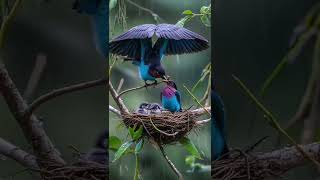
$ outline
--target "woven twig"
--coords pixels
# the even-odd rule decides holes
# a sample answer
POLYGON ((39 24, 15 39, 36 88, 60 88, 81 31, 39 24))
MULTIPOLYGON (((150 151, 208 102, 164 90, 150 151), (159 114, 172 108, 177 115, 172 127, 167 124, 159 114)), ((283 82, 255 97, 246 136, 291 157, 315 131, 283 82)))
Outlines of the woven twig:
POLYGON ((144 126, 144 131, 143 135, 149 138, 151 138, 158 143, 162 145, 174 143, 178 141, 183 137, 184 137, 196 127, 199 125, 195 122, 199 119, 197 118, 204 114, 191 113, 191 111, 186 111, 182 112, 178 112, 174 113, 167 112, 163 112, 160 114, 145 115, 141 114, 133 113, 123 115, 123 120, 124 124, 128 127, 132 127, 137 126, 135 127, 144 126))
POLYGON ((108 179, 108 166, 104 164, 101 164, 90 161, 80 160, 70 165, 58 165, 53 163, 48 165, 48 168, 39 170, 43 179, 46 180, 80 180, 84 179, 89 180, 104 180, 108 179))

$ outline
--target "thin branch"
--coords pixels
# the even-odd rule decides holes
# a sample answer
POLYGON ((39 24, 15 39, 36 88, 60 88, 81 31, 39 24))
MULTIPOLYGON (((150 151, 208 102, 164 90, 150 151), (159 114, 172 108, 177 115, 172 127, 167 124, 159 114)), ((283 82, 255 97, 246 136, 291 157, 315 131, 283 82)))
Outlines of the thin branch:
POLYGON ((120 81, 116 92, 119 93, 123 85, 124 81, 124 79, 122 77, 120 81))
POLYGON ((204 101, 206 107, 207 106, 209 105, 209 101, 211 97, 210 95, 211 93, 211 81, 209 76, 208 82, 209 80, 207 88, 203 97, 200 101, 202 104, 204 101))
POLYGON ((209 106, 207 107, 201 108, 193 110, 190 111, 191 114, 195 115, 199 115, 207 113, 207 111, 211 111, 211 106, 209 106))
POLYGON ((197 104, 201 106, 208 114, 209 115, 211 116, 211 114, 199 101, 195 96, 196 95, 193 95, 191 91, 184 85, 183 86, 187 91, 193 99, 194 100, 195 100, 197 104))
POLYGON ((211 118, 207 119, 194 122, 198 125, 202 125, 207 123, 211 121, 211 118))
POLYGON ((145 88, 152 86, 153 86, 153 87, 158 85, 164 82, 165 81, 161 81, 161 82, 156 83, 158 84, 145 84, 145 85, 133 88, 127 89, 121 92, 117 95, 117 99, 118 98, 126 93, 137 90, 145 88))
POLYGON ((166 160, 170 167, 175 173, 179 178, 179 180, 183 180, 184 179, 181 173, 180 172, 175 166, 172 162, 168 157, 165 152, 162 146, 160 145, 158 145, 163 156, 166 160))
POLYGON ((22 97, 16 86, 9 75, 4 65, 5 64, 0 63, 0 91, 3 96, 6 103, 8 105, 9 109, 19 124, 28 142, 32 145, 34 153, 37 158, 42 160, 41 162, 37 162, 39 166, 46 166, 46 164, 43 164, 43 161, 48 160, 55 163, 61 164, 65 164, 64 160, 60 156, 60 155, 56 150, 51 141, 44 130, 36 116, 31 114, 29 117, 24 116, 24 112, 27 111, 28 107, 25 101, 22 97))
POLYGON ((0 138, 0 154, 12 159, 19 163, 23 166, 29 169, 37 169, 39 168, 36 160, 36 157, 26 152, 12 144, 4 140, 5 139, 0 138))
POLYGON ((122 115, 123 114, 129 114, 129 111, 123 102, 123 101, 119 96, 113 86, 110 80, 109 82, 109 91, 111 95, 116 103, 122 115))
MULTIPOLYGON (((310 113, 308 118, 304 120, 304 127, 302 132, 301 142, 304 144, 311 143, 315 135, 316 127, 318 119, 320 115, 319 108, 320 110, 320 77, 319 79, 320 71, 320 65, 319 61, 320 57, 320 31, 317 35, 317 37, 314 48, 313 59, 312 73, 314 76, 314 86, 315 86, 313 94, 311 99, 313 101, 310 109, 310 113)), ((319 23, 320 21, 320 15, 319 17, 319 23)))
POLYGON ((266 118, 271 126, 276 130, 287 138, 297 149, 304 157, 312 162, 318 167, 320 167, 320 163, 316 160, 311 157, 309 153, 303 150, 300 145, 298 145, 292 137, 288 135, 288 134, 280 125, 278 121, 272 113, 260 102, 257 99, 249 89, 244 85, 240 79, 233 75, 234 80, 235 80, 246 94, 257 106, 261 111, 265 114, 266 118))
POLYGON ((45 68, 47 61, 46 56, 43 54, 39 53, 36 58, 34 67, 29 79, 29 81, 27 85, 26 89, 24 92, 24 96, 23 94, 24 99, 28 101, 30 99, 31 99, 33 95, 35 90, 37 87, 40 80, 42 74, 45 68))
POLYGON ((17 10, 20 8, 23 1, 24 0, 16 0, 8 16, 4 17, 3 16, 3 21, 1 26, 0 35, 0 49, 2 49, 4 44, 4 40, 8 27, 9 24, 12 20, 17 14, 17 10))
POLYGON ((143 7, 140 5, 130 0, 126 0, 127 2, 141 10, 145 11, 149 13, 153 16, 157 23, 158 23, 158 20, 157 19, 164 21, 166 21, 157 14, 153 11, 147 8, 143 7))
POLYGON ((25 116, 29 116, 30 115, 41 105, 47 102, 48 101, 65 94, 70 93, 77 91, 88 89, 94 87, 105 85, 107 85, 107 78, 102 78, 100 79, 91 81, 77 84, 61 88, 61 89, 54 90, 46 94, 41 96, 32 102, 29 107, 25 113, 25 116))
POLYGON ((118 116, 121 117, 121 115, 120 111, 113 107, 114 106, 109 105, 109 111, 114 113, 118 116))
POLYGON ((153 122, 151 118, 151 116, 149 119, 153 127, 159 132, 166 135, 167 136, 175 136, 179 133, 177 132, 175 132, 172 134, 167 133, 163 131, 156 127, 156 126, 153 122))

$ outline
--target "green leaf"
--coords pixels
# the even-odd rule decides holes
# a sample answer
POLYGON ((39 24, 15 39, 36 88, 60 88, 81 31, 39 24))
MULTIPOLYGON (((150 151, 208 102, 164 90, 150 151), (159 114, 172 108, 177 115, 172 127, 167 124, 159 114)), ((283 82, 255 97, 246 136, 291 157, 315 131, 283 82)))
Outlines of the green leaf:
POLYGON ((120 147, 122 143, 120 139, 118 137, 114 136, 110 136, 109 139, 109 149, 115 151, 117 151, 120 147))
POLYGON ((115 154, 115 159, 112 161, 114 162, 120 158, 121 158, 124 153, 128 150, 133 143, 133 141, 128 141, 121 145, 117 152, 115 154))
POLYGON ((185 163, 190 166, 193 166, 195 162, 195 156, 191 155, 187 156, 185 159, 185 163))
POLYGON ((140 173, 140 162, 138 154, 135 154, 135 162, 136 160, 135 164, 136 168, 135 166, 135 171, 134 180, 137 180, 142 179, 140 173))
POLYGON ((184 10, 182 14, 187 15, 193 15, 193 12, 190 10, 185 10, 185 12, 184 10))
POLYGON ((211 27, 211 23, 210 20, 207 15, 202 15, 200 18, 203 24, 208 27, 211 27))
POLYGON ((144 143, 144 139, 142 137, 136 145, 135 150, 135 154, 136 154, 140 153, 143 147, 144 143))
POLYGON ((176 25, 180 27, 184 27, 185 24, 188 20, 192 18, 192 16, 190 15, 188 15, 178 21, 176 24, 176 25))
POLYGON ((190 139, 189 139, 185 137, 181 139, 180 142, 188 152, 196 158, 201 159, 201 158, 200 154, 195 146, 190 139))
POLYGON ((117 4, 117 0, 110 0, 109 3, 109 10, 112 10, 114 7, 115 9, 115 7, 117 4))
POLYGON ((134 141, 138 140, 142 135, 143 131, 143 127, 141 125, 138 130, 134 132, 132 137, 134 141))
POLYGON ((202 14, 206 14, 208 12, 209 8, 210 7, 204 6, 202 6, 200 10, 201 15, 202 14))
POLYGON ((129 127, 129 133, 132 139, 133 139, 135 130, 136 128, 136 123, 133 127, 129 127))

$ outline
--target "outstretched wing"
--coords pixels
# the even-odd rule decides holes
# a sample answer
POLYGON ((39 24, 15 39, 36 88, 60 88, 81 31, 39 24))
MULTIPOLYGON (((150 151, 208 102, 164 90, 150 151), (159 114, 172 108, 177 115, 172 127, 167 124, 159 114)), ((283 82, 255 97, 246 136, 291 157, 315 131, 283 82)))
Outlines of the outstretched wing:
POLYGON ((155 31, 156 27, 156 25, 150 24, 145 24, 143 25, 137 26, 132 28, 126 32, 116 37, 112 40, 109 43, 109 51, 110 53, 130 58, 139 59, 143 58, 143 57, 147 51, 152 49, 152 43, 151 39, 155 31))
POLYGON ((158 50, 161 58, 164 55, 170 55, 199 52, 206 49, 209 47, 209 43, 207 39, 206 39, 200 35, 185 28, 170 24, 159 24, 156 28, 155 33, 158 38, 159 38, 155 44, 153 48, 154 50, 158 50))

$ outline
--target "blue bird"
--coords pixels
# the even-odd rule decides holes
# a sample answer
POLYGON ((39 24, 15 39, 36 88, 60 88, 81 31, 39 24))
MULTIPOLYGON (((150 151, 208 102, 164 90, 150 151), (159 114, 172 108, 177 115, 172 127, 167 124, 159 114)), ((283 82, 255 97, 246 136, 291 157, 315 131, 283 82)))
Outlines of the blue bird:
POLYGON ((161 99, 163 108, 164 108, 170 111, 171 112, 177 112, 182 111, 181 102, 181 96, 177 88, 176 84, 172 81, 166 81, 167 85, 164 88, 161 93, 161 99))
POLYGON ((126 32, 114 38, 109 44, 109 49, 110 53, 124 57, 128 60, 132 60, 133 64, 137 65, 141 79, 145 81, 156 81, 157 78, 165 78, 165 71, 161 64, 164 55, 171 55, 198 52, 207 49, 209 46, 208 40, 196 33, 182 27, 170 24, 161 24, 157 25, 151 24, 144 24, 132 28, 126 32), (154 33, 158 39, 153 46, 152 39, 154 33))
POLYGON ((223 102, 221 98, 216 92, 212 90, 211 93, 212 111, 211 132, 211 150, 212 160, 215 160, 221 157, 221 156, 229 151, 228 148, 226 141, 225 134, 225 113, 224 106, 223 102))
POLYGON ((79 13, 85 13, 91 16, 94 35, 94 40, 96 47, 96 48, 100 54, 102 54, 104 58, 107 58, 108 54, 108 45, 109 23, 109 4, 107 0, 76 0, 73 5, 73 9, 74 9, 79 13))

